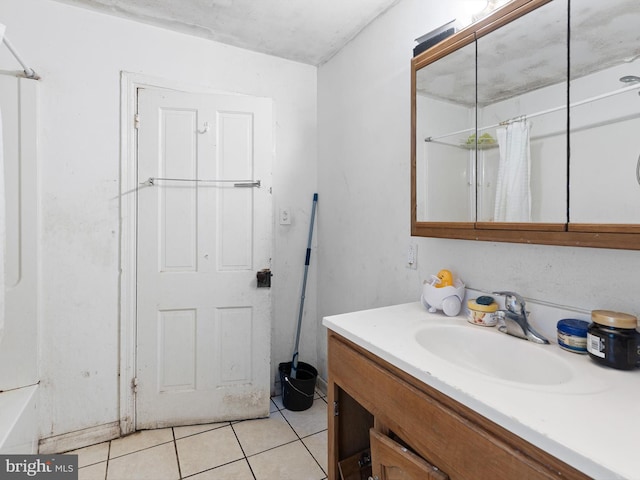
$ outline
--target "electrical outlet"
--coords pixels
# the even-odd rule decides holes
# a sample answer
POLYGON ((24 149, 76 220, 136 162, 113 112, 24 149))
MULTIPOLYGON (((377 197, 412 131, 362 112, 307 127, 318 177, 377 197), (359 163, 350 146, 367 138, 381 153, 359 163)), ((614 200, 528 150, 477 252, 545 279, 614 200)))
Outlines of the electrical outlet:
POLYGON ((282 225, 290 225, 291 223, 291 215, 290 210, 288 207, 284 207, 279 209, 279 224, 282 225))
POLYGON ((407 255, 407 268, 409 268, 415 270, 417 269, 417 252, 418 248, 417 244, 410 244, 408 248, 407 255))

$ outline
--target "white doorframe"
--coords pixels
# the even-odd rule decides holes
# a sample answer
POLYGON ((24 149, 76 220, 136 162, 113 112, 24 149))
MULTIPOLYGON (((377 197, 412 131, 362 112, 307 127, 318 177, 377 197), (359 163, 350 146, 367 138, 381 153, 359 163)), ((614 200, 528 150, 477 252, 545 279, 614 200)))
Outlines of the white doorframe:
POLYGON ((138 88, 158 88, 175 90, 189 93, 243 95, 236 92, 226 92, 206 87, 169 80, 147 75, 122 71, 121 77, 120 111, 121 169, 120 196, 120 318, 119 409, 121 434, 125 435, 134 432, 136 423, 135 412, 135 396, 132 383, 136 373, 136 345, 137 293, 136 288, 137 268, 137 198, 135 194, 138 186, 137 171, 137 147, 135 121, 138 88))

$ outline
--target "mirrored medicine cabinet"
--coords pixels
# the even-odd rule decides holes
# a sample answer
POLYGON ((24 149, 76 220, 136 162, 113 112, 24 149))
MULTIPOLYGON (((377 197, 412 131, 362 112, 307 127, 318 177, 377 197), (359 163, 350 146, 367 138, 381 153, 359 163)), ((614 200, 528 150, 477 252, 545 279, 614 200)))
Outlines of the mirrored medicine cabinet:
POLYGON ((513 0, 485 18, 451 36, 412 59, 412 169, 411 174, 412 236, 628 249, 640 249, 640 28, 640 3, 636 0, 513 0))

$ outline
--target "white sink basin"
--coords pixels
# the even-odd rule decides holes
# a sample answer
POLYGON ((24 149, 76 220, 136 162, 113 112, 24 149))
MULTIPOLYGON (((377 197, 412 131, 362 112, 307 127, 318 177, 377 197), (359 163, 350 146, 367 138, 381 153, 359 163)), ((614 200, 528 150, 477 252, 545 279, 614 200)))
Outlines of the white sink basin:
POLYGON ((434 325, 420 329, 415 335, 416 342, 431 354, 450 363, 470 371, 505 381, 531 385, 552 386, 565 384, 571 381, 574 375, 571 365, 557 354, 554 346, 538 344, 501 333, 493 329, 458 324, 454 325, 434 325))

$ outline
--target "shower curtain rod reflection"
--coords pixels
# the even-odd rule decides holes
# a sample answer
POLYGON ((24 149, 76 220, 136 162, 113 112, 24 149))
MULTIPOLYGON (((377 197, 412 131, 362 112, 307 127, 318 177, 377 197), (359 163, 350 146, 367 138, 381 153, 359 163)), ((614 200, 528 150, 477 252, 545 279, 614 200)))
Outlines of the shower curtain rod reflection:
POLYGON ((232 180, 210 179, 195 179, 175 178, 171 178, 149 177, 145 182, 141 182, 140 185, 151 186, 155 186, 157 181, 189 182, 202 183, 233 183, 233 187, 252 187, 261 188, 261 181, 259 180, 256 181, 252 180, 232 180))
MULTIPOLYGON (((580 126, 575 128, 571 128, 570 132, 575 133, 590 129, 604 126, 616 123, 632 120, 640 117, 640 112, 639 112, 619 117, 602 121, 595 122, 580 126)), ((425 138, 425 142, 459 148, 470 150, 475 150, 476 146, 475 144, 456 144, 435 140, 427 141, 425 138)), ((556 136, 565 133, 566 129, 559 131, 554 131, 530 137, 530 141, 536 141, 556 136)), ((489 144, 477 143, 478 150, 485 150, 498 148, 498 142, 489 144)))
MULTIPOLYGON (((563 110, 567 106, 559 106, 530 114, 520 115, 493 125, 481 127, 477 129, 478 132, 505 125, 517 121, 525 119, 529 119, 563 110)), ((636 84, 582 100, 571 104, 569 104, 569 108, 573 108, 602 99, 635 90, 640 88, 640 85, 636 84)), ((432 142, 439 139, 460 134, 477 131, 474 127, 461 130, 443 135, 426 137, 423 141, 428 142, 432 142)))

